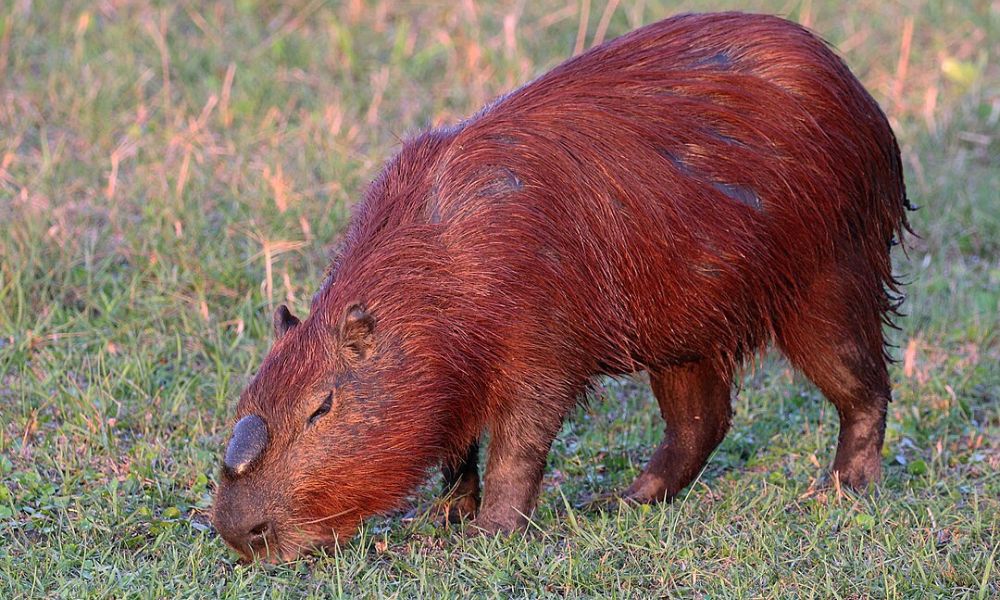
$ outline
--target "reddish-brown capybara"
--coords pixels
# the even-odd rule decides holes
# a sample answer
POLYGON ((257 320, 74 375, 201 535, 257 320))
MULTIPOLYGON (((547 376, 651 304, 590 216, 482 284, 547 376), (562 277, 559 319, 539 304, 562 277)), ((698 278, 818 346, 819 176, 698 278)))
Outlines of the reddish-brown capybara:
POLYGON ((364 517, 396 508, 440 464, 450 489, 464 498, 456 507, 484 531, 509 531, 524 527, 535 506, 549 448, 563 420, 597 376, 647 371, 666 426, 664 439, 624 498, 651 503, 674 496, 694 478, 729 428, 732 379, 742 365, 772 342, 818 387, 840 412, 840 433, 833 469, 845 485, 859 489, 881 477, 880 454, 890 393, 882 328, 896 305, 889 247, 904 233, 906 200, 897 143, 884 114, 836 54, 819 38, 797 25, 776 17, 727 13, 686 15, 654 23, 573 58, 457 125, 425 132, 409 140, 374 180, 354 214, 344 243, 303 322, 280 306, 273 319, 277 340, 239 401, 214 506, 214 525, 230 545, 244 555, 280 560, 352 535, 364 517), (486 431, 490 440, 481 505, 477 462, 478 439, 486 431))

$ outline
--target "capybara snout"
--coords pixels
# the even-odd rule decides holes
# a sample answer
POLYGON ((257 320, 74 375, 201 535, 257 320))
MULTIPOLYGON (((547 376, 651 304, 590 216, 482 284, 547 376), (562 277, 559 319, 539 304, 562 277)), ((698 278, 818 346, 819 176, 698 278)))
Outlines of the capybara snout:
POLYGON ((834 471, 845 485, 860 489, 877 480, 890 390, 882 327, 897 305, 889 248, 906 230, 906 198, 897 142, 881 109, 831 49, 808 30, 777 17, 723 13, 679 16, 652 24, 575 57, 454 126, 426 131, 405 141, 367 189, 307 317, 301 320, 282 306, 274 314, 275 343, 239 402, 223 461, 214 519, 224 538, 243 555, 281 559, 352 536, 363 518, 395 508, 439 465, 459 513, 484 532, 524 528, 535 506, 549 448, 564 418, 597 377, 647 371, 666 429, 645 470, 622 495, 640 503, 672 498, 692 481, 730 427, 732 383, 746 361, 772 344, 820 388, 841 416, 834 471), (490 437, 481 489, 478 442, 486 431, 490 437))

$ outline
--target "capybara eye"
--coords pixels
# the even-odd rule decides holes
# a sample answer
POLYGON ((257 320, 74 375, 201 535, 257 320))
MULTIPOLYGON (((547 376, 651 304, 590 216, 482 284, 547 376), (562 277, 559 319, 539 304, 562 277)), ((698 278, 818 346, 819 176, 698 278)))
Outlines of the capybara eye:
POLYGON ((332 402, 332 392, 330 392, 321 405, 308 419, 308 425, 312 426, 316 421, 331 410, 332 402))

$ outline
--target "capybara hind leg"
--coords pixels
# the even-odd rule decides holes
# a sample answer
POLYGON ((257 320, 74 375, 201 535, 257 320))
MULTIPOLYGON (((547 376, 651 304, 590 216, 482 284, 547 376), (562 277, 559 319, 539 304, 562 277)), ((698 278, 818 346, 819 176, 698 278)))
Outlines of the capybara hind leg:
POLYGON ((551 413, 551 408, 540 405, 532 409, 524 409, 517 415, 491 427, 491 438, 485 475, 485 487, 482 503, 474 524, 481 530, 489 532, 508 532, 525 528, 536 504, 548 452, 561 424, 562 416, 551 413))
POLYGON ((478 466, 479 442, 472 443, 462 458, 455 461, 446 462, 442 467, 443 481, 443 516, 448 522, 456 523, 474 516, 478 508, 480 499, 480 480, 478 466))
POLYGON ((801 305, 778 328, 778 343, 793 365, 802 371, 837 408, 840 422, 838 445, 833 467, 841 482, 852 489, 861 489, 881 478, 881 450, 884 436, 886 411, 890 396, 890 386, 884 354, 881 312, 882 284, 871 280, 864 268, 849 269, 832 265, 812 286, 801 305))
POLYGON ((644 503, 655 502, 673 497, 691 482, 702 469, 711 453, 723 439, 729 427, 731 415, 730 393, 731 389, 730 377, 719 373, 707 360, 650 373, 651 386, 656 397, 666 426, 664 439, 655 452, 646 468, 624 494, 626 499, 644 503))

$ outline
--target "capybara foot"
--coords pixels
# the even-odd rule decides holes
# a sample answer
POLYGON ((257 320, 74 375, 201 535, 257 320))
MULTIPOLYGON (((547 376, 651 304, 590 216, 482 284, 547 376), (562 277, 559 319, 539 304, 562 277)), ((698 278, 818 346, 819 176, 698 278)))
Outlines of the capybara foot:
POLYGON ((440 520, 447 523, 454 524, 473 519, 478 511, 478 499, 470 494, 457 497, 440 499, 436 504, 440 507, 441 511, 440 520))
POLYGON ((869 457, 859 454, 847 460, 835 462, 833 473, 839 480, 841 485, 857 492, 864 492, 879 482, 882 476, 881 458, 877 454, 869 457))
MULTIPOLYGON (((882 474, 882 461, 881 454, 885 425, 884 410, 872 415, 843 412, 837 451, 832 470, 839 479, 841 485, 855 491, 863 491, 871 485, 879 482, 882 474)), ((884 406, 887 401, 883 399, 879 405, 884 406)))
POLYGON ((484 535, 507 534, 526 530, 528 525, 528 519, 515 511, 511 511, 502 513, 481 511, 477 517, 471 523, 472 526, 466 530, 473 535, 484 535))
POLYGON ((645 471, 620 496, 626 501, 637 504, 650 504, 660 502, 670 498, 677 492, 671 492, 681 486, 675 482, 670 482, 662 475, 645 471))

